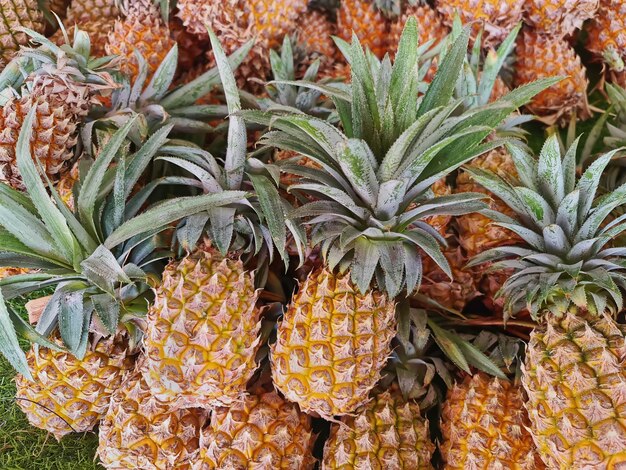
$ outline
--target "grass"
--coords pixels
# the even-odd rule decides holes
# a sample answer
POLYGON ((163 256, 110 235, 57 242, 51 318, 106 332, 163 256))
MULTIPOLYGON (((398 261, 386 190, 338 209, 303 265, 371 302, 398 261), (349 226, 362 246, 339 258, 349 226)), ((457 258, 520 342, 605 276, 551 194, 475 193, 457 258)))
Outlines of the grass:
MULTIPOLYGON (((97 470, 102 468, 94 460, 95 453, 97 446, 97 435, 92 433, 69 435, 65 437, 59 442, 46 432, 30 426, 25 416, 14 402, 15 386, 13 379, 15 373, 9 363, 0 354, 0 469, 5 470, 97 470)), ((20 299, 12 305, 25 314, 24 304, 27 299, 20 299)), ((39 297, 42 293, 38 293, 32 297, 39 297)))

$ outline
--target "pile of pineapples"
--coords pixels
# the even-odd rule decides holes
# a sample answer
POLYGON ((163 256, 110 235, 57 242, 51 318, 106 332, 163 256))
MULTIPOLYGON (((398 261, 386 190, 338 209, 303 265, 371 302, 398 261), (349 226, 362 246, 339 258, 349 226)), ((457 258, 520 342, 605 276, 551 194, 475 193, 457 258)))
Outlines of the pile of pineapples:
POLYGON ((626 164, 626 1, 620 0, 177 0, 175 7, 164 0, 0 0, 0 267, 0 351, 18 371, 16 402, 32 424, 60 438, 71 432, 99 432, 98 460, 107 469, 566 469, 626 469, 626 326, 623 316, 626 281, 626 164), (29 302, 25 319, 3 301, 54 287, 54 294, 29 302), (590 119, 589 131, 578 137, 577 122, 590 119), (27 352, 20 349, 20 336, 33 344, 27 352))

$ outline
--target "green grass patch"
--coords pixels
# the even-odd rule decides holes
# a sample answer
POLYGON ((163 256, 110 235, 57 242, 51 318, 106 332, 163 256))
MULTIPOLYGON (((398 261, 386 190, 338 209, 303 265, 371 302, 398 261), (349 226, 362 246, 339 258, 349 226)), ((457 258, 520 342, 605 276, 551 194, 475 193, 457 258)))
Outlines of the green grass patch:
MULTIPOLYGON (((0 469, 5 470, 90 470, 103 469, 94 460, 95 453, 98 442, 97 435, 93 433, 76 434, 66 436, 59 442, 51 435, 30 425, 25 416, 15 403, 15 384, 13 380, 15 372, 8 362, 0 354, 0 469)), ((25 314, 24 305, 27 299, 21 299, 12 302, 13 306, 25 314)), ((40 297, 43 293, 37 293, 31 297, 40 297)))

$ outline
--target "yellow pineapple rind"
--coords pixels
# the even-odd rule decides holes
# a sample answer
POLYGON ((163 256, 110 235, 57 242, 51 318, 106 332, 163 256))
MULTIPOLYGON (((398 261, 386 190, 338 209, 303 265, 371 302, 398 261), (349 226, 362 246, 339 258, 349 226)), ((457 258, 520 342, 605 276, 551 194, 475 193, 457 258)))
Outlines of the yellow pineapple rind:
POLYGON ((308 413, 316 413, 330 421, 335 416, 350 413, 367 401, 369 392, 375 385, 390 354, 390 344, 395 332, 395 305, 383 294, 374 290, 361 294, 349 279, 349 274, 334 274, 324 268, 313 272, 303 283, 291 302, 277 331, 277 340, 272 346, 271 359, 274 384, 289 400, 299 404, 301 409, 308 413))
POLYGON ((539 452, 549 468, 620 468, 626 464, 626 327, 615 322, 609 315, 589 316, 584 312, 572 308, 562 316, 547 314, 543 325, 532 331, 523 370, 523 384, 528 396, 527 407, 531 424, 531 431, 539 452))
POLYGON ((341 423, 332 425, 330 437, 325 443, 322 470, 349 470, 357 468, 411 470, 429 470, 433 468, 430 462, 435 447, 430 439, 428 420, 422 417, 419 406, 413 402, 405 402, 399 394, 387 391, 375 397, 353 416, 344 417, 341 423))
POLYGON ((259 347, 260 311, 256 304, 259 292, 254 289, 253 275, 245 271, 240 260, 223 259, 218 254, 201 249, 179 262, 170 263, 163 275, 163 279, 156 291, 155 300, 148 313, 145 340, 145 378, 154 396, 174 407, 227 406, 240 398, 245 392, 247 383, 257 368, 255 356, 259 347))

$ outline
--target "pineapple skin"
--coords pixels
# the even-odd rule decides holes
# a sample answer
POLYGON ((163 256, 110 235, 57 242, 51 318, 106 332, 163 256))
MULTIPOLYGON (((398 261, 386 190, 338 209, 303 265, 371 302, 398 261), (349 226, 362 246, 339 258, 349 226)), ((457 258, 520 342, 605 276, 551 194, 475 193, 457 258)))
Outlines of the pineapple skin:
POLYGON ((527 429, 530 423, 524 405, 524 399, 522 386, 479 372, 472 376, 466 376, 462 382, 454 385, 449 391, 442 408, 441 426, 443 437, 440 447, 446 470, 477 468, 494 468, 524 470, 536 470, 546 468, 537 452, 531 435, 527 429))
POLYGON ((114 19, 118 17, 120 13, 116 5, 116 0, 72 0, 67 11, 67 26, 77 23, 81 29, 84 29, 84 23, 105 19, 114 19))
POLYGON ((587 39, 586 48, 607 63, 611 69, 620 72, 624 69, 624 60, 626 60, 626 3, 620 0, 601 0, 599 10, 601 14, 596 15, 589 23, 586 29, 588 34, 587 39))
POLYGON ((588 317, 586 312, 572 308, 561 317, 549 314, 543 325, 535 329, 531 334, 523 370, 523 385, 528 396, 527 407, 531 424, 531 431, 541 457, 549 468, 574 468, 578 469, 621 468, 626 464, 626 328, 618 324, 608 316, 588 317))
POLYGON ((369 0, 342 0, 339 8, 337 11, 337 35, 346 41, 351 42, 353 31, 359 39, 362 46, 368 48, 381 60, 387 51, 387 46, 386 39, 388 32, 388 22, 381 12, 376 7, 373 1, 369 0))
POLYGON ((464 25, 475 21, 472 28, 473 37, 484 27, 482 46, 486 48, 496 46, 522 21, 523 11, 525 0, 436 0, 436 8, 444 19, 445 23, 451 26, 455 16, 458 13, 464 25))
POLYGON ((334 24, 330 22, 326 14, 316 10, 313 10, 308 13, 304 24, 299 28, 295 34, 297 38, 296 42, 298 50, 302 51, 305 55, 299 63, 298 77, 302 77, 306 69, 311 63, 317 59, 320 61, 320 68, 319 72, 322 76, 332 68, 337 50, 332 37, 336 33, 334 24))
POLYGON ((39 9, 38 0, 1 0, 0 5, 0 66, 4 66, 7 62, 11 60, 21 46, 27 45, 29 41, 29 37, 26 33, 18 31, 17 28, 22 27, 31 29, 39 33, 43 34, 45 30, 45 25, 42 11, 39 9))
POLYGON ((428 420, 421 416, 419 407, 416 403, 404 401, 399 394, 387 391, 376 396, 353 416, 344 417, 340 424, 333 424, 330 436, 325 445, 322 470, 383 469, 429 470, 434 468, 430 462, 435 447, 430 439, 428 420))
MULTIPOLYGON (((472 213, 457 217, 456 220, 459 233, 459 241, 467 253, 469 259, 489 249, 500 246, 517 244, 522 241, 516 234, 493 223, 491 219, 479 213, 472 213)), ((469 165, 480 169, 492 171, 501 177, 506 179, 517 178, 517 172, 511 156, 504 148, 497 148, 471 161, 469 165)), ((514 216, 513 211, 497 197, 486 190, 480 185, 474 182, 468 173, 460 171, 456 180, 456 192, 460 193, 467 192, 475 192, 487 194, 491 197, 490 208, 506 215, 514 216)))
POLYGON ((16 163, 16 144, 22 124, 31 108, 35 107, 35 114, 31 147, 32 157, 37 157, 45 169, 47 175, 54 180, 68 168, 66 162, 73 157, 73 148, 77 141, 77 120, 63 104, 49 102, 46 95, 39 93, 33 93, 20 98, 12 98, 3 106, 0 116, 0 182, 4 182, 17 189, 24 188, 16 163))
POLYGON ((222 259, 216 252, 201 249, 179 262, 172 262, 165 270, 161 284, 156 290, 155 300, 148 313, 146 331, 144 341, 146 362, 144 376, 154 396, 176 408, 185 408, 205 406, 228 406, 240 398, 245 392, 247 383, 257 368, 255 356, 259 346, 260 310, 256 305, 258 293, 254 288, 253 274, 244 271, 241 260, 222 259))
POLYGON ((298 410, 296 405, 283 399, 275 391, 251 394, 229 408, 221 407, 213 410, 210 421, 201 432, 199 450, 191 460, 190 470, 234 469, 267 469, 312 470, 316 464, 312 454, 316 436, 312 433, 311 418, 298 410))
POLYGON ((594 17, 599 5, 599 0, 531 0, 525 3, 525 22, 542 33, 552 37, 561 38, 571 34, 582 27, 583 22, 594 17))
POLYGON ((530 111, 539 116, 563 121, 567 121, 573 113, 577 113, 580 119, 584 119, 590 116, 587 100, 587 90, 588 82, 585 68, 576 52, 566 41, 544 36, 533 30, 525 29, 518 37, 515 54, 517 58, 514 69, 514 83, 515 87, 543 78, 557 76, 562 76, 566 78, 538 94, 533 99, 527 106, 530 111))
POLYGON ((101 464, 107 469, 113 470, 128 469, 155 470, 190 470, 189 458, 198 450, 200 429, 207 420, 208 411, 197 409, 173 410, 169 405, 160 401, 151 394, 150 388, 142 378, 141 364, 131 373, 113 395, 107 412, 100 425, 99 434, 99 444, 97 452, 101 464))
POLYGON ((135 51, 140 52, 147 64, 147 80, 149 81, 170 50, 176 43, 170 36, 169 28, 163 21, 158 9, 151 0, 138 0, 130 4, 125 18, 117 20, 109 34, 107 43, 105 47, 107 54, 120 56, 122 58, 120 70, 133 80, 139 75, 139 65, 135 55, 135 51))
POLYGON ((42 347, 30 349, 27 354, 28 365, 34 379, 33 383, 19 374, 16 378, 17 391, 16 396, 17 404, 26 415, 31 425, 52 433, 57 440, 69 433, 91 431, 103 417, 107 411, 111 396, 120 385, 126 373, 132 369, 134 361, 128 354, 127 344, 119 337, 100 340, 93 349, 89 349, 81 361, 69 353, 56 351, 42 347))
POLYGON ((316 413, 329 420, 333 420, 333 416, 350 413, 367 401, 369 392, 375 385, 391 351, 390 344, 395 332, 395 305, 382 293, 371 290, 363 295, 352 285, 348 274, 335 274, 325 269, 318 269, 309 275, 293 298, 277 330, 277 341, 272 345, 271 352, 272 373, 275 387, 289 400, 298 404, 305 413, 316 413))

